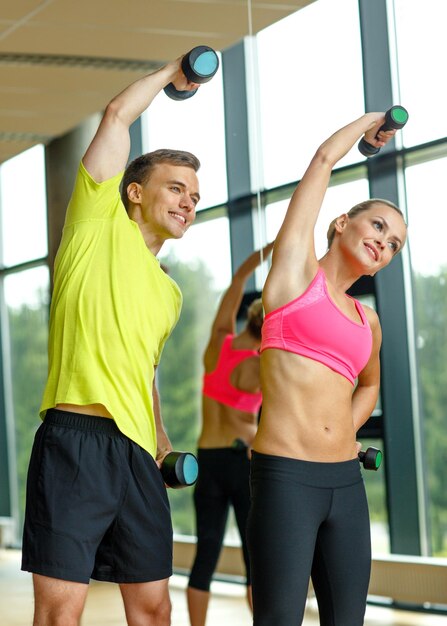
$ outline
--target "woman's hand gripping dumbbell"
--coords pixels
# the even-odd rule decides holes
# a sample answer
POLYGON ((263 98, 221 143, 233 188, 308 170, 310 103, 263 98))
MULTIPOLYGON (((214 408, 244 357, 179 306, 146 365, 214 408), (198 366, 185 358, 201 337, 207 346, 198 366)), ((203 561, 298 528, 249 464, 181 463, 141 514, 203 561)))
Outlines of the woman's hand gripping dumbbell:
POLYGON ((366 451, 359 451, 358 456, 360 462, 362 463, 365 470, 372 470, 377 471, 381 464, 383 456, 381 451, 374 447, 368 447, 366 451))
MULTIPOLYGON (((375 137, 378 140, 378 135, 381 131, 398 130, 404 127, 404 126, 408 120, 409 115, 406 109, 399 105, 395 105, 388 110, 385 114, 385 122, 379 129, 375 137)), ((378 153, 381 148, 373 145, 364 138, 362 138, 357 146, 363 156, 370 157, 378 153)))

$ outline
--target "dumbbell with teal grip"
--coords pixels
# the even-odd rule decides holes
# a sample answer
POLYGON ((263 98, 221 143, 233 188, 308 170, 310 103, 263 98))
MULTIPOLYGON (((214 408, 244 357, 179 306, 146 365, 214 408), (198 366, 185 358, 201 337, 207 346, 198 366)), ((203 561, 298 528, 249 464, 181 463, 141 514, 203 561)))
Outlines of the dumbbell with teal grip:
POLYGON ((197 458, 191 453, 186 452, 172 451, 166 455, 161 466, 161 471, 165 484, 172 488, 180 488, 190 486, 196 482, 198 475, 198 465, 197 458))
MULTIPOLYGON (((211 80, 217 71, 219 66, 219 60, 215 51, 211 48, 207 46, 202 45, 194 48, 182 57, 181 66, 182 70, 189 82, 203 84, 211 80)), ((173 83, 169 83, 164 89, 165 93, 172 99, 177 100, 185 100, 196 94, 197 90, 177 90, 173 83)))
POLYGON ((364 469, 377 471, 381 464, 383 456, 381 451, 374 447, 368 447, 366 451, 360 451, 358 454, 359 461, 364 465, 364 469))
MULTIPOLYGON (((407 110, 403 107, 399 105, 395 105, 388 110, 385 115, 385 123, 380 127, 379 131, 398 130, 404 127, 409 117, 407 110)), ((372 145, 362 138, 358 144, 358 148, 362 155, 368 157, 372 156, 378 153, 381 149, 372 145)))

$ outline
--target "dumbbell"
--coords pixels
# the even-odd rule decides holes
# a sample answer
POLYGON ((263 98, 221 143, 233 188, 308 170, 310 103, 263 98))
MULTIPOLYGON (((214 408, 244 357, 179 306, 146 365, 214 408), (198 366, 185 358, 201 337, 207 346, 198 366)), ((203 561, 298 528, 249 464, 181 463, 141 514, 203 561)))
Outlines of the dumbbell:
POLYGON ((243 439, 237 438, 231 443, 231 448, 233 452, 239 452, 246 451, 248 447, 248 445, 243 439))
MULTIPOLYGON (((378 132, 403 128, 408 120, 409 115, 406 109, 399 105, 395 105, 388 110, 385 115, 385 123, 380 128, 378 132)), ((358 144, 358 148, 362 155, 368 157, 372 156, 378 153, 381 149, 374 146, 362 138, 358 144)))
MULTIPOLYGON (((217 71, 219 66, 219 60, 215 51, 211 48, 207 46, 202 45, 194 48, 185 55, 181 62, 181 67, 184 74, 189 81, 194 83, 203 84, 211 80, 217 71)), ((184 100, 194 96, 197 90, 177 90, 173 83, 169 83, 163 90, 171 99, 178 100, 184 100)))
POLYGON ((360 451, 358 454, 359 461, 363 464, 365 470, 372 470, 377 471, 380 467, 383 455, 381 451, 374 447, 368 447, 366 451, 360 451))
POLYGON ((180 488, 193 485, 196 482, 198 474, 198 465, 197 458, 191 453, 186 452, 172 451, 166 455, 161 466, 161 471, 165 484, 172 488, 180 488))

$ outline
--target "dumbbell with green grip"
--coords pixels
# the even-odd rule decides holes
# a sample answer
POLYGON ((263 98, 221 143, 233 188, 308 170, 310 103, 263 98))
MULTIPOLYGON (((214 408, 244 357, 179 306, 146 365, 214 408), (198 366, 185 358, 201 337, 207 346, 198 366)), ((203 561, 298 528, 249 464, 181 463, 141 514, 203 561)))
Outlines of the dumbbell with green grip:
MULTIPOLYGON (((408 120, 409 115, 406 109, 399 105, 395 105, 388 110, 385 115, 385 123, 380 127, 379 131, 396 130, 403 128, 408 120)), ((368 157, 375 155, 380 151, 380 148, 374 146, 362 138, 358 144, 358 148, 362 155, 368 157)))
POLYGON ((359 461, 364 465, 364 469, 377 471, 381 464, 383 456, 381 451, 374 447, 368 447, 366 451, 360 451, 358 454, 359 461))

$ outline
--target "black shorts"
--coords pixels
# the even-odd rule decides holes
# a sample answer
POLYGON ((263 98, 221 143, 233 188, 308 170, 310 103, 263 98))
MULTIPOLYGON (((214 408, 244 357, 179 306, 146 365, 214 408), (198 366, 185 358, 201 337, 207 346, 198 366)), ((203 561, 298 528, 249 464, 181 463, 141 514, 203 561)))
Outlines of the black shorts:
POLYGON ((160 471, 151 455, 120 432, 113 419, 84 415, 53 409, 48 411, 44 421, 36 433, 28 472, 27 495, 22 554, 22 569, 41 575, 87 584, 90 578, 119 583, 139 583, 165 579, 172 574, 172 528, 168 498, 160 471))

